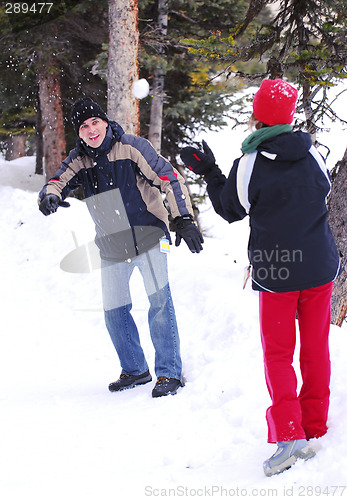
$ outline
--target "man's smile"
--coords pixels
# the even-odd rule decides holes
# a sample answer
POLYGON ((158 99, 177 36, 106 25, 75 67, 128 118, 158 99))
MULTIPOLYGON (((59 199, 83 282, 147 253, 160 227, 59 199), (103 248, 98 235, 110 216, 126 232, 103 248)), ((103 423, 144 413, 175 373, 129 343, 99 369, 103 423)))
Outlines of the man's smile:
POLYGON ((89 136, 89 139, 93 141, 97 140, 100 136, 100 134, 96 134, 92 136, 89 136))

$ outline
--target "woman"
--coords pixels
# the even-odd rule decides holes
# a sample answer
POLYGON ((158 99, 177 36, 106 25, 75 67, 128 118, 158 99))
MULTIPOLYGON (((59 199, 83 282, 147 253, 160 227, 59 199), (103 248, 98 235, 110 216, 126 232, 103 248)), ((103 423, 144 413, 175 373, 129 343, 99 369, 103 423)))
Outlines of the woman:
POLYGON ((184 148, 181 153, 182 162, 194 172, 203 176, 207 184, 207 191, 216 212, 230 223, 249 215, 250 221, 249 257, 252 270, 252 289, 259 291, 261 339, 264 355, 265 377, 272 403, 266 414, 268 427, 268 442, 279 444, 276 453, 264 463, 264 472, 268 477, 289 468, 298 458, 309 459, 315 454, 307 440, 325 435, 329 403, 330 363, 328 342, 332 283, 339 271, 340 263, 335 243, 328 225, 326 199, 330 189, 329 175, 322 157, 314 147, 308 134, 301 131, 293 132, 291 125, 295 111, 298 92, 293 86, 280 79, 263 81, 254 98, 251 122, 256 130, 242 143, 242 157, 235 160, 227 179, 217 166, 212 152, 203 140, 203 152, 191 147, 184 148), (296 375, 292 365, 296 339, 295 324, 296 315, 299 323, 300 335, 300 366, 303 383, 298 396, 296 375))

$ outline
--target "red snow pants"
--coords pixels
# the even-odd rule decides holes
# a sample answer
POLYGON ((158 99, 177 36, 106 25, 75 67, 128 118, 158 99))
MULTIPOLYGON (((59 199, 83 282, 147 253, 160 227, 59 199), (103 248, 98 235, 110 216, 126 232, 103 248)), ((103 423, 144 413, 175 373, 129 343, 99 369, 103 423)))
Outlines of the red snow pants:
POLYGON ((330 390, 330 367, 329 340, 332 282, 325 285, 300 291, 280 293, 260 292, 259 300, 261 337, 263 350, 266 383, 272 402, 266 413, 268 428, 268 442, 272 443, 282 441, 319 437, 326 433, 330 390), (293 363, 296 340, 296 315, 297 315, 300 334, 300 353, 299 357, 302 382, 301 392, 297 395, 297 379, 293 363))

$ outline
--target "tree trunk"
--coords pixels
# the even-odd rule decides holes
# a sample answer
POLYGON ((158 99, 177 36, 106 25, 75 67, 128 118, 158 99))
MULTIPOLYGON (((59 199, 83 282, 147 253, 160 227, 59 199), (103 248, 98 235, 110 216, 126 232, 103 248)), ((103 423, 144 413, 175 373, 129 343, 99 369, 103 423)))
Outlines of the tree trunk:
MULTIPOLYGON (((162 63, 159 62, 158 66, 155 68, 152 87, 153 93, 150 114, 150 121, 148 137, 149 140, 158 153, 160 153, 161 149, 162 126, 163 120, 163 109, 165 93, 164 91, 165 73, 164 67, 165 65, 164 56, 165 58, 163 45, 160 45, 159 53, 161 56, 162 63)), ((164 37, 168 34, 168 0, 158 0, 158 27, 160 35, 164 37)), ((198 215, 198 211, 197 207, 193 207, 195 220, 200 230, 201 230, 198 215)), ((186 175, 184 169, 177 164, 176 167, 186 181, 186 175)), ((192 199, 190 186, 186 184, 190 196, 192 199)))
POLYGON ((148 138, 157 152, 160 153, 161 149, 162 123, 163 106, 164 92, 164 76, 159 69, 155 69, 154 72, 152 89, 153 93, 151 104, 150 115, 150 122, 149 127, 148 138))
POLYGON ((7 139, 7 143, 6 154, 5 158, 7 161, 11 161, 21 157, 25 156, 25 148, 26 134, 24 133, 14 135, 10 135, 7 139))
POLYGON ((347 148, 342 159, 336 166, 336 174, 333 172, 333 180, 332 187, 328 202, 329 214, 329 223, 336 241, 341 260, 342 272, 340 276, 335 280, 332 298, 332 323, 341 326, 347 314, 347 222, 347 206, 346 202, 347 182, 347 148))
MULTIPOLYGON (((159 154, 161 147, 162 121, 164 94, 164 80, 165 76, 163 68, 160 63, 154 71, 153 86, 153 95, 151 105, 150 118, 149 133, 148 138, 159 154)), ((168 4, 167 0, 158 0, 158 25, 159 31, 162 36, 166 36, 168 27, 168 4)), ((163 55, 164 51, 161 45, 159 53, 163 55)))
POLYGON ((66 145, 63 118, 62 103, 60 83, 60 77, 58 71, 52 72, 46 65, 46 70, 42 67, 39 76, 39 91, 40 105, 42 117, 41 122, 42 127, 43 151, 45 174, 47 179, 51 178, 59 167, 66 154, 66 145))
POLYGON ((124 128, 127 133, 139 135, 139 106, 138 101, 132 93, 132 83, 138 79, 138 48, 139 44, 138 21, 138 0, 109 0, 109 46, 107 76, 108 94, 108 107, 107 112, 110 119, 115 120, 124 128))
POLYGON ((42 128, 42 124, 41 109, 39 100, 37 104, 36 123, 36 132, 35 136, 36 144, 36 163, 35 174, 42 175, 44 174, 43 165, 43 147, 42 128))

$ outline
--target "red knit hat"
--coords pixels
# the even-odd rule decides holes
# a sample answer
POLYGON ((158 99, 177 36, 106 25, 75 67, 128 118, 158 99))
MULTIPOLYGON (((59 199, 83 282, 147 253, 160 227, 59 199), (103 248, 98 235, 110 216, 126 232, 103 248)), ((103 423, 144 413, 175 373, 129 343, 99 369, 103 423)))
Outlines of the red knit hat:
POLYGON ((270 78, 262 81, 261 86, 254 96, 253 105, 253 114, 259 121, 267 125, 271 126, 279 124, 291 124, 293 119, 296 108, 296 103, 298 96, 298 91, 290 84, 280 79, 271 80, 270 78))

